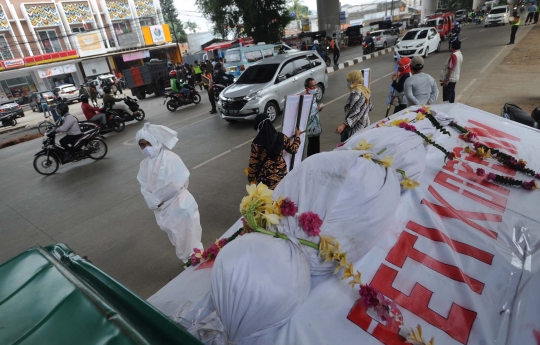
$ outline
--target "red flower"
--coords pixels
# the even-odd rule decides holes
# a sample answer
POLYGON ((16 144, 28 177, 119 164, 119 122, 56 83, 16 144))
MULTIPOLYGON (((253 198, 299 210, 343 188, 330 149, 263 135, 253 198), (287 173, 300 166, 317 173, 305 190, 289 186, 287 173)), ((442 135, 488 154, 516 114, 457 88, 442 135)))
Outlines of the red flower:
POLYGON ((284 199, 283 199, 280 206, 281 212, 284 216, 294 216, 298 211, 298 209, 294 202, 289 198, 288 197, 284 199))
POLYGON ((222 248, 228 243, 227 238, 222 238, 224 239, 220 239, 218 242, 218 246, 221 248, 222 248))
POLYGON ((538 179, 540 179, 540 173, 538 173, 534 176, 538 179))
POLYGON ((208 258, 217 257, 218 252, 219 254, 220 248, 216 245, 218 244, 214 243, 204 252, 207 252, 207 256, 208 258))
POLYGON ((478 149, 479 147, 483 147, 481 146, 483 145, 478 142, 474 142, 473 145, 475 149, 478 149))
POLYGON ((446 157, 447 157, 448 160, 454 160, 456 158, 456 154, 453 152, 449 152, 446 157))
POLYGON ((379 301, 377 297, 378 295, 378 291, 369 285, 360 285, 360 287, 359 294, 360 294, 363 305, 369 308, 372 307, 376 307, 379 305, 379 301))
POLYGON ((486 177, 487 180, 495 180, 495 179, 497 175, 493 173, 488 173, 486 177))
POLYGON ((423 114, 426 114, 426 109, 424 108, 418 108, 420 109, 416 110, 417 114, 419 112, 423 114))
POLYGON ((191 266, 196 265, 200 263, 201 255, 200 255, 203 251, 202 250, 198 248, 194 248, 193 252, 195 253, 191 254, 191 266), (198 253, 199 255, 197 255, 198 253))
POLYGON ((483 177, 481 176, 485 176, 486 173, 484 169, 480 168, 479 167, 476 171, 476 173, 477 175, 483 177))
POLYGON ((343 142, 341 142, 337 144, 336 148, 338 148, 344 146, 345 143, 343 142))
POLYGON ((532 180, 528 182, 523 182, 521 187, 527 190, 532 190, 536 189, 536 184, 534 180, 532 180))
POLYGON ((301 214, 298 219, 300 227, 310 236, 317 236, 321 233, 320 227, 323 223, 318 215, 310 211, 311 212, 306 212, 301 214))

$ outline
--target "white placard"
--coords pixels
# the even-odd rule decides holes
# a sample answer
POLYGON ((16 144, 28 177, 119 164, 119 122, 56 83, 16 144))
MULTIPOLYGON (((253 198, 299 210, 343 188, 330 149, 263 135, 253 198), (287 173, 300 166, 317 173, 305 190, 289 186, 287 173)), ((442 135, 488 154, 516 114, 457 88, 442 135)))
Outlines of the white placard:
POLYGON ((154 44, 162 44, 166 43, 164 32, 162 25, 152 25, 154 26, 149 26, 152 37, 154 44))
POLYGON ((370 68, 366 68, 359 71, 363 74, 364 80, 364 86, 370 89, 371 79, 371 73, 370 68))
MULTIPOLYGON (((287 96, 283 119, 282 133, 283 133, 290 138, 295 135, 295 131, 298 121, 298 110, 301 96, 303 99, 302 109, 298 129, 303 132, 306 130, 308 118, 313 100, 313 95, 294 95, 292 96, 287 96)), ((293 155, 283 151, 283 157, 287 165, 289 172, 291 169, 291 164, 293 169, 295 164, 296 165, 301 163, 306 139, 306 133, 302 133, 300 138, 301 142, 298 152, 294 155, 294 163, 292 163, 293 155)))

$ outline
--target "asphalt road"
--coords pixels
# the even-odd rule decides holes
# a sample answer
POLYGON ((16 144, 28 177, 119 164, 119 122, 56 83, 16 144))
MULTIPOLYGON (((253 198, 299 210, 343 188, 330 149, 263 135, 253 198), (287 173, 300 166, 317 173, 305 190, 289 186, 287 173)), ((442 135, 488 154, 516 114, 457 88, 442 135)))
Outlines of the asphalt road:
MULTIPOLYGON (((65 243, 144 298, 149 296, 181 272, 181 265, 165 233, 157 227, 153 213, 147 207, 140 193, 136 175, 143 156, 135 144, 134 135, 143 124, 130 122, 123 133, 108 135, 107 140, 109 151, 106 159, 96 162, 87 160, 62 166, 54 176, 46 177, 37 174, 32 167, 33 156, 40 150, 42 140, 35 140, 0 150, 0 263, 34 245, 45 245, 57 242, 65 243)), ((191 172, 189 189, 198 202, 203 230, 203 243, 206 247, 217 238, 239 218, 239 202, 244 195, 247 181, 244 170, 248 163, 250 144, 256 133, 250 123, 227 123, 216 115, 209 114, 208 97, 204 93, 201 105, 187 107, 171 113, 163 106, 161 98, 150 98, 140 102, 150 122, 167 126, 179 132, 179 141, 174 150, 182 159, 191 172)), ((326 106, 321 115, 322 130, 321 145, 323 150, 332 150, 340 139, 333 131, 343 120, 343 109, 348 93, 346 85, 346 74, 355 68, 372 68, 372 101, 375 107, 370 116, 372 122, 383 118, 386 111, 385 103, 394 66, 392 53, 329 74, 329 87, 323 100, 326 106)), ((461 79, 457 87, 458 98, 464 103, 480 82, 511 49, 504 45, 508 42, 510 31, 508 26, 485 29, 475 25, 464 28, 462 35, 464 61, 461 79)), ((450 54, 446 51, 428 57, 425 71, 436 77, 450 54)), ((518 35, 519 40, 529 29, 525 28, 518 35)), ((282 120, 279 116, 276 125, 282 120)))

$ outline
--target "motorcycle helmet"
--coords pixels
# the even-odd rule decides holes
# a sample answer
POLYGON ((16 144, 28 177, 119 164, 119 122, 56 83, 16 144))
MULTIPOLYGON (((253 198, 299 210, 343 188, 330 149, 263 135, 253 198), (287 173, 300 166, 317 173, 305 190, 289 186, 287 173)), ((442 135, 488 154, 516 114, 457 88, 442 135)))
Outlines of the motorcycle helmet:
POLYGON ((455 26, 459 26, 460 24, 457 20, 454 24, 455 26))
POLYGON ((315 46, 317 44, 318 46, 319 42, 318 40, 314 40, 313 43, 315 46))
POLYGON ((222 69, 222 65, 219 61, 217 64, 216 62, 215 69, 216 70, 220 70, 222 69))
POLYGON ((108 86, 104 86, 106 87, 103 87, 103 90, 105 94, 110 94, 111 90, 112 89, 108 86))
POLYGON ((176 78, 177 74, 176 70, 172 70, 171 72, 170 70, 169 76, 172 78, 176 78))
POLYGON ((66 115, 69 111, 69 108, 67 104, 65 103, 60 103, 59 105, 58 103, 57 109, 58 113, 62 116, 66 115))
POLYGON ((84 103, 88 103, 89 102, 89 98, 88 96, 83 94, 82 96, 81 94, 80 101, 84 103))

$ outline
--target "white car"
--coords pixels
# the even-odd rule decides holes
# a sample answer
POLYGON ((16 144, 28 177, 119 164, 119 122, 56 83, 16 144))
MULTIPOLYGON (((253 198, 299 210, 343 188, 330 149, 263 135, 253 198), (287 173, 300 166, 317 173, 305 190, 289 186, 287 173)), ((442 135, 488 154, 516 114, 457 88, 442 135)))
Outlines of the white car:
POLYGON ((397 43, 394 50, 394 58, 401 57, 409 57, 420 56, 427 57, 431 52, 440 52, 441 42, 441 38, 437 31, 433 28, 419 28, 417 29, 413 29, 406 33, 397 43))
POLYGON ((56 87, 53 91, 58 92, 58 95, 66 102, 72 102, 79 101, 79 90, 72 84, 64 84, 66 85, 61 85, 56 87))
POLYGON ((509 24, 509 18, 511 15, 509 6, 504 5, 506 6, 501 6, 493 7, 490 11, 485 20, 485 27, 487 28, 488 26, 497 25, 503 25, 509 24))

